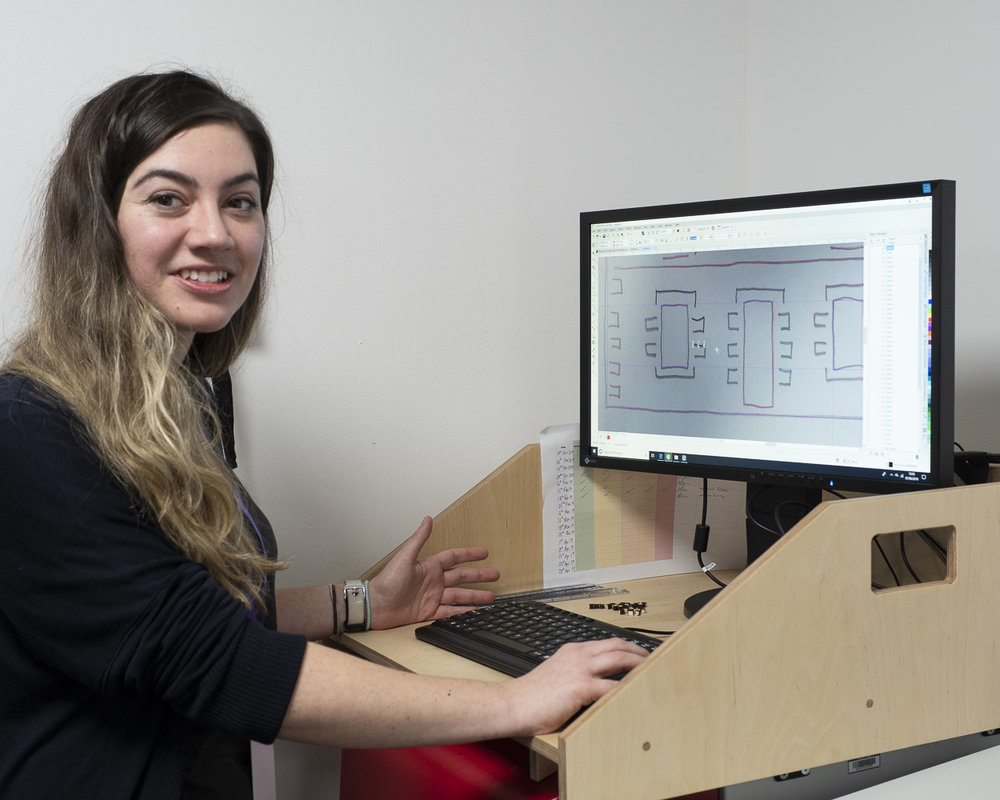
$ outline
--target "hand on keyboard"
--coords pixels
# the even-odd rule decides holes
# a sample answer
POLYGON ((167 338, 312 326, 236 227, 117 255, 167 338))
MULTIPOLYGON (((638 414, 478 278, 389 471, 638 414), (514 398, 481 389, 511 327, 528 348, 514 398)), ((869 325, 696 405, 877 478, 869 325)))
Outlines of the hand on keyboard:
POLYGON ((648 652, 637 644, 616 638, 597 641, 568 643, 559 648, 555 654, 531 671, 509 683, 510 688, 522 695, 516 701, 516 707, 529 716, 525 723, 525 735, 553 732, 581 708, 591 704, 615 687, 616 682, 608 677, 632 670, 648 656, 648 652))
POLYGON ((518 600, 492 604, 418 628, 416 638, 519 678, 505 685, 504 689, 528 695, 512 704, 512 708, 525 722, 524 736, 555 730, 582 707, 592 703, 615 686, 614 680, 641 662, 661 641, 544 603, 518 600))

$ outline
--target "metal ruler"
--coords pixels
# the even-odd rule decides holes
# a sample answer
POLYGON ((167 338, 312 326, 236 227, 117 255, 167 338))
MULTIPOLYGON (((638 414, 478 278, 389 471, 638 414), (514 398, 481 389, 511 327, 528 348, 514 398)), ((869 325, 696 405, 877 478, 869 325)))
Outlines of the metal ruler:
POLYGON ((585 598, 627 593, 629 590, 619 587, 611 587, 592 584, 579 584, 566 586, 497 595, 496 601, 513 600, 537 600, 543 602, 554 602, 585 598))

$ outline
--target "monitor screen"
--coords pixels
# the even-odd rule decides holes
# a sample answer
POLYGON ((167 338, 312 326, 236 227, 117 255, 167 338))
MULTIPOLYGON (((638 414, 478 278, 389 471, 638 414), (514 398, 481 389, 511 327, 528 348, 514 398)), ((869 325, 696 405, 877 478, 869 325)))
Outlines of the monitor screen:
POLYGON ((673 473, 823 489, 886 492, 951 485, 953 478, 954 181, 934 181, 581 213, 582 331, 581 364, 581 459, 584 466, 673 473))

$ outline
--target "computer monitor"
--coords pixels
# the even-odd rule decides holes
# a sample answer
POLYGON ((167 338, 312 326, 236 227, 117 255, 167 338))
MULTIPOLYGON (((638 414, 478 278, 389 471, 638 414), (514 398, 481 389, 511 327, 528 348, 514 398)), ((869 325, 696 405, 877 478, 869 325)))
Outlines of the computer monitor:
POLYGON ((757 513, 748 507, 748 553, 751 560, 774 540, 773 523, 754 524, 781 506, 809 507, 819 501, 822 490, 889 492, 940 487, 953 483, 955 183, 942 180, 581 213, 581 465, 747 481, 749 494, 766 507, 757 513))

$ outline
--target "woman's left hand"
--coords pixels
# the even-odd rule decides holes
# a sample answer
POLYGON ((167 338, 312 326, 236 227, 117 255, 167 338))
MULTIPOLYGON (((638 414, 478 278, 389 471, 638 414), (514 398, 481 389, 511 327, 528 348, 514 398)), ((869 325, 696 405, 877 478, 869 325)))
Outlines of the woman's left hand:
POLYGON ((432 522, 431 517, 425 517, 421 524, 379 573, 369 584, 369 598, 371 606, 371 629, 383 629, 425 620, 449 616, 466 611, 472 605, 492 602, 495 593, 487 590, 463 588, 461 584, 491 582, 499 579, 499 572, 495 569, 462 566, 470 562, 480 561, 488 557, 488 551, 481 547, 454 548, 420 559, 419 552, 431 534, 432 522))

